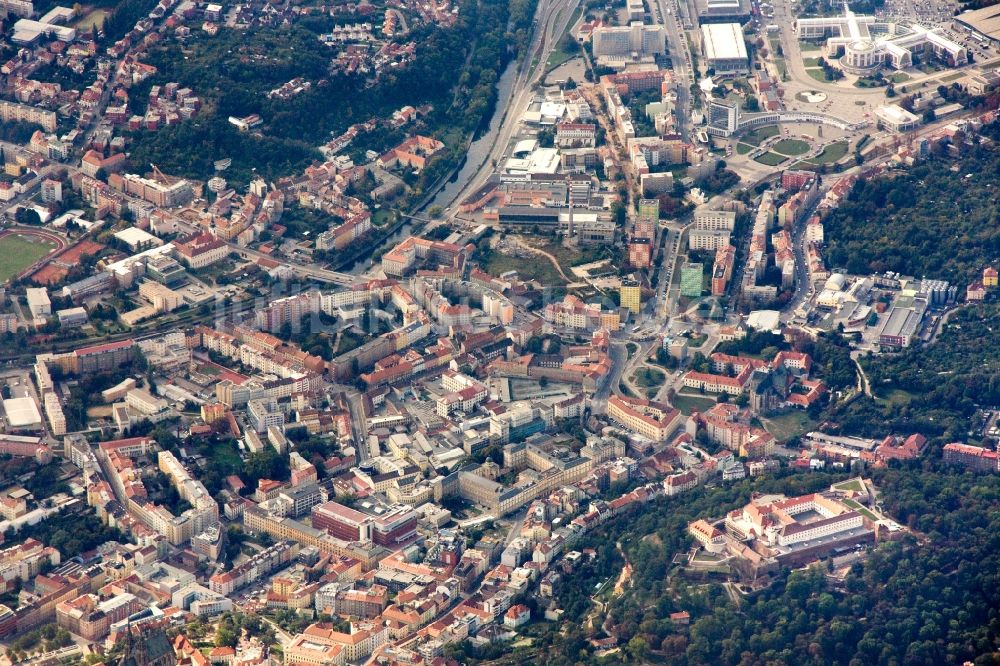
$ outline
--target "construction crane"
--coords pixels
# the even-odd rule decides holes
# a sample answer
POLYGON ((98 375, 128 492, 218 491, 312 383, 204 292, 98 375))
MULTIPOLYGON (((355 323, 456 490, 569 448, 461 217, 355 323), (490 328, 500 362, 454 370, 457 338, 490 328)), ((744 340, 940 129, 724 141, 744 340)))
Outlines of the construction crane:
POLYGON ((169 184, 169 180, 158 167, 154 164, 150 162, 150 166, 152 170, 154 175, 154 179, 166 184, 169 184))

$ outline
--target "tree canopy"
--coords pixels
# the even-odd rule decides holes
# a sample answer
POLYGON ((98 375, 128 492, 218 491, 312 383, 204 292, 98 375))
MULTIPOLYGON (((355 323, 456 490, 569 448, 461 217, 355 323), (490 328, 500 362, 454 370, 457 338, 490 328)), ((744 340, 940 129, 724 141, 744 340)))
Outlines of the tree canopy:
POLYGON ((910 276, 945 279, 963 286, 977 277, 988 262, 1000 255, 1000 155, 1000 147, 981 145, 965 150, 953 169, 951 159, 932 157, 905 171, 858 182, 845 200, 823 220, 829 249, 826 257, 830 266, 856 274, 891 271, 910 276))
MULTIPOLYGON (((878 546, 867 558, 854 564, 842 582, 827 577, 826 566, 781 573, 769 587, 735 600, 718 582, 692 582, 678 575, 672 559, 690 546, 685 527, 694 518, 719 515, 748 501, 751 491, 796 494, 822 489, 840 477, 828 473, 802 474, 747 480, 720 488, 700 488, 679 499, 659 500, 628 520, 611 521, 585 540, 599 551, 597 561, 565 577, 557 599, 567 616, 561 625, 538 625, 531 656, 534 663, 553 665, 638 663, 642 660, 679 665, 793 665, 797 666, 899 664, 992 663, 1000 631, 1000 531, 1000 478, 913 468, 872 471, 886 511, 915 532, 902 540, 878 546), (590 599, 597 583, 616 578, 625 560, 633 567, 630 581, 602 612, 590 599), (602 626, 615 636, 622 651, 601 659, 586 640, 603 635, 602 626), (671 625, 669 614, 686 610, 691 616, 690 628, 671 625)), ((475 663, 478 655, 473 650, 468 662, 475 663)))

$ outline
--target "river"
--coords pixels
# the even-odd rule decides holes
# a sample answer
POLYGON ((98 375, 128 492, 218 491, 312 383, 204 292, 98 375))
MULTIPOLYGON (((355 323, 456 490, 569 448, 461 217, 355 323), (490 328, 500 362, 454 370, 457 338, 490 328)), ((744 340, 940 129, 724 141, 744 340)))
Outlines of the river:
MULTIPOLYGON (((489 155, 495 141, 511 97, 511 93, 517 74, 518 69, 516 61, 512 61, 505 69, 498 82, 497 88, 498 92, 497 104, 487 130, 473 142, 466 154, 466 158, 460 170, 448 180, 432 199, 422 209, 427 210, 434 206, 446 207, 451 205, 452 201, 478 172, 483 162, 489 155)), ((370 257, 380 249, 393 247, 411 234, 414 225, 407 221, 397 231, 373 247, 349 267, 341 270, 353 275, 362 275, 371 267, 370 257)))
POLYGON ((370 259, 375 252, 383 248, 390 248, 394 246, 410 235, 413 229, 413 224, 410 222, 404 222, 395 232, 380 243, 374 245, 354 262, 350 267, 342 267, 340 271, 359 276, 365 273, 372 266, 370 259))
POLYGON ((498 93, 496 106, 487 130, 472 143, 466 154, 466 160, 458 173, 445 184, 424 209, 439 205, 442 209, 451 205, 452 201, 478 172, 483 162, 489 155, 495 141, 510 100, 512 90, 518 71, 517 60, 508 64, 500 78, 497 87, 498 93))

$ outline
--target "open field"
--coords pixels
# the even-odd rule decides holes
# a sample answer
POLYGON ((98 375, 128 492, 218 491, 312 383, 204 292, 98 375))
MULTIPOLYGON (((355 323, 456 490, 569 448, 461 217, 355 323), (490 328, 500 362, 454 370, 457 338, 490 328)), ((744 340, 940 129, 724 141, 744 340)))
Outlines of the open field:
POLYGON ((796 156, 801 155, 809 151, 810 145, 805 141, 798 139, 783 139, 772 146, 772 150, 777 153, 787 156, 796 156))
POLYGON ((38 237, 24 235, 17 233, 12 233, 0 237, 0 283, 4 283, 43 257, 56 246, 38 237))
POLYGON ((491 275, 499 276, 506 271, 516 270, 521 278, 526 280, 537 279, 543 286, 562 285, 565 281, 547 258, 539 256, 525 257, 508 256, 497 252, 491 252, 484 268, 491 275))
MULTIPOLYGON (((572 267, 591 263, 601 259, 601 246, 577 248, 569 248, 558 242, 550 242, 536 247, 553 256, 567 276, 572 275, 572 267)), ((539 260, 549 262, 548 258, 539 255, 539 260)))
POLYGON ((695 411, 704 411, 710 408, 715 404, 715 400, 710 398, 690 395, 682 393, 677 393, 670 401, 673 407, 679 410, 684 414, 688 415, 695 411))
POLYGON ((822 50, 821 46, 812 42, 800 41, 799 46, 801 52, 817 52, 822 50))
POLYGON ((786 161, 787 157, 772 152, 768 152, 755 158, 755 161, 768 166, 776 166, 786 161))
POLYGON ((763 419, 765 428, 780 442, 799 436, 811 430, 816 424, 810 419, 805 411, 793 410, 769 418, 763 419))

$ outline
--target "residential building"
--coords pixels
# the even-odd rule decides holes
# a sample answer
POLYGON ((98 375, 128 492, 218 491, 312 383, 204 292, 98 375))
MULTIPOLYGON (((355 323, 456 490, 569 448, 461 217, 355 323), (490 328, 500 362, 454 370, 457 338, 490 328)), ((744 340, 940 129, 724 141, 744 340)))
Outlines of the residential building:
POLYGON ((619 289, 620 301, 621 307, 626 308, 634 314, 638 314, 641 309, 641 289, 638 283, 634 281, 623 280, 619 289))
POLYGON ((990 472, 995 473, 1000 472, 1000 453, 994 450, 958 443, 948 443, 943 448, 943 460, 947 463, 958 465, 976 472, 990 472))

